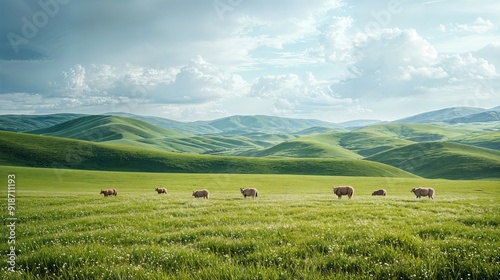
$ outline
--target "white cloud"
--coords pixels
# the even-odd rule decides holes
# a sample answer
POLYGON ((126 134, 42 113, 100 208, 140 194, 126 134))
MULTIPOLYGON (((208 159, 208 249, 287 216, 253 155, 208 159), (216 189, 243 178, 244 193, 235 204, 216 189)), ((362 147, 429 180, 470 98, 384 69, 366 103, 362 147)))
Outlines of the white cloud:
POLYGON ((349 34, 348 30, 352 27, 353 21, 352 17, 332 17, 328 25, 324 27, 321 35, 321 39, 324 43, 322 47, 321 51, 325 57, 325 60, 329 62, 335 62, 348 63, 352 61, 354 48, 357 42, 353 37, 357 37, 349 34))
POLYGON ((458 24, 460 23, 450 24, 446 25, 440 24, 439 30, 442 32, 463 33, 473 33, 480 34, 488 32, 494 29, 495 25, 489 20, 485 19, 481 17, 477 17, 472 23, 468 24, 458 24))
POLYGON ((356 101, 349 98, 342 98, 332 92, 329 86, 331 82, 318 80, 310 73, 306 73, 305 75, 299 76, 295 74, 277 75, 260 77, 252 86, 250 96, 259 98, 272 100, 274 105, 274 113, 283 115, 306 114, 310 114, 320 110, 328 110, 328 108, 342 107, 348 105, 353 105, 356 101))
POLYGON ((397 98, 408 100, 424 99, 429 100, 442 100, 443 105, 448 100, 450 104, 459 105, 469 102, 470 96, 474 96, 476 106, 493 97, 500 94, 500 78, 494 65, 490 63, 485 59, 476 57, 471 53, 447 55, 440 55, 433 46, 413 29, 383 29, 370 34, 365 33, 350 37, 341 35, 349 32, 349 28, 344 28, 347 24, 339 28, 342 32, 338 37, 345 41, 342 45, 329 44, 335 48, 324 48, 331 53, 338 51, 349 54, 332 62, 343 62, 349 70, 349 76, 338 83, 331 84, 332 89, 344 98, 361 99, 360 103, 364 108, 369 103, 373 105, 397 98), (350 42, 345 38, 352 38, 350 42))
POLYGON ((184 67, 182 67, 172 83, 163 87, 156 89, 154 94, 156 101, 164 103, 201 103, 220 100, 227 97, 244 95, 248 89, 248 84, 238 75, 230 73, 226 73, 213 65, 205 61, 199 56, 193 59, 184 67))
POLYGON ((244 95, 248 89, 247 83, 238 75, 227 73, 208 63, 198 56, 190 61, 186 66, 179 68, 168 68, 158 69, 128 64, 118 66, 106 65, 91 65, 86 68, 79 64, 63 72, 58 81, 50 83, 56 89, 62 99, 57 102, 55 106, 61 108, 74 108, 79 106, 104 105, 116 106, 129 102, 166 104, 203 103, 218 100, 230 96, 244 95))
POLYGON ((0 111, 11 113, 23 113, 27 114, 32 113, 39 107, 47 107, 51 105, 41 94, 19 93, 8 93, 1 95, 2 101, 0 104, 0 111))

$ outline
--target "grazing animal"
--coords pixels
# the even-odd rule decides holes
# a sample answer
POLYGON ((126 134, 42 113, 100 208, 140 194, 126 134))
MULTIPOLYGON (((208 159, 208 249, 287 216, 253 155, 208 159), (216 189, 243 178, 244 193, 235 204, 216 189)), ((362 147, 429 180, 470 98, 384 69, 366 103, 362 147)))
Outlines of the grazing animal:
POLYGON ((337 195, 339 200, 340 198, 341 200, 342 195, 348 195, 348 198, 351 199, 354 193, 354 188, 350 186, 339 186, 333 188, 333 193, 337 195))
POLYGON ((243 194, 245 199, 246 199, 247 196, 252 196, 254 200, 257 196, 258 198, 258 190, 255 188, 240 188, 240 192, 243 194))
POLYGON ((413 192, 416 196, 416 198, 421 198, 421 196, 428 196, 430 200, 431 199, 434 199, 434 194, 435 192, 433 188, 414 188, 410 191, 413 192))
POLYGON ((102 188, 100 194, 103 194, 105 197, 113 195, 114 196, 118 195, 117 194, 117 190, 116 189, 112 189, 102 190, 102 188))
POLYGON ((372 196, 386 196, 387 193, 385 189, 381 189, 374 191, 372 194, 372 196))
POLYGON ((209 191, 205 189, 201 190, 193 191, 192 197, 193 195, 195 198, 199 198, 202 197, 206 199, 210 198, 209 197, 209 191))
POLYGON ((167 189, 165 188, 155 188, 155 191, 159 194, 167 194, 167 189))

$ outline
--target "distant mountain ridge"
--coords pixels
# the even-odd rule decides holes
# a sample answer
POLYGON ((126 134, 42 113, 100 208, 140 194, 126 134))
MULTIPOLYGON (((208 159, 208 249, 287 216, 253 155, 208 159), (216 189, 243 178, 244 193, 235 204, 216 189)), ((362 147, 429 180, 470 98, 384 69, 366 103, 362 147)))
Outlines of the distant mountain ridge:
POLYGON ((401 119, 395 121, 393 122, 406 123, 426 123, 445 122, 454 119, 464 117, 469 115, 481 113, 486 111, 486 109, 471 107, 452 107, 423 113, 401 119))
MULTIPOLYGON (((228 133, 237 134, 253 132, 278 133, 294 133, 315 127, 327 129, 352 129, 386 122, 378 120, 359 120, 337 123, 311 119, 301 119, 259 115, 250 116, 238 115, 221 118, 209 121, 182 122, 159 117, 145 116, 121 112, 111 112, 103 115, 122 116, 141 120, 157 126, 191 134, 215 134, 228 133)), ((453 107, 424 113, 397 120, 392 122, 411 123, 426 123, 447 122, 452 124, 478 122, 490 122, 499 120, 500 106, 489 109, 470 107, 453 107)), ((20 132, 46 128, 70 120, 89 115, 83 114, 68 114, 30 115, 0 115, 0 130, 20 132)))
POLYGON ((448 120, 446 122, 451 124, 464 123, 485 122, 487 122, 500 121, 500 110, 496 111, 489 111, 468 115, 448 120))

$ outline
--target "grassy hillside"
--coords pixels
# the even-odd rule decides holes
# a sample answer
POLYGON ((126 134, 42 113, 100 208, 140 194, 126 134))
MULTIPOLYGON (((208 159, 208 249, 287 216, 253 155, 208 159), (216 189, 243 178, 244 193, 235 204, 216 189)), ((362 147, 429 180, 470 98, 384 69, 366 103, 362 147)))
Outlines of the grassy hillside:
POLYGON ((262 157, 281 157, 304 158, 343 158, 354 159, 361 158, 361 156, 352 151, 342 148, 339 144, 339 137, 335 134, 317 134, 317 135, 302 137, 297 139, 284 142, 264 150, 258 151, 252 154, 253 156, 262 157))
POLYGON ((367 157, 390 149, 402 147, 413 144, 416 142, 435 141, 441 141, 446 140, 464 135, 469 135, 470 131, 462 129, 458 129, 434 125, 418 124, 409 124, 387 123, 373 125, 358 129, 341 135, 340 145, 345 148, 354 151, 363 156, 367 157))
POLYGON ((374 125, 354 131, 355 132, 370 132, 382 136, 384 136, 416 142, 437 141, 443 141, 470 133, 469 131, 436 125, 420 124, 389 123, 389 124, 374 125))
POLYGON ((160 138, 171 137, 185 137, 185 134, 169 129, 161 128, 146 122, 140 120, 124 117, 101 115, 95 115, 91 116, 87 116, 68 121, 54 126, 29 132, 33 134, 44 135, 69 138, 97 142, 116 141, 122 139, 131 140, 160 138))
POLYGON ((500 178, 500 151, 454 143, 444 142, 430 142, 426 143, 419 143, 379 153, 366 159, 391 165, 426 178, 465 179, 473 179, 500 178))
POLYGON ((195 134, 216 134, 236 131, 243 132, 255 132, 278 133, 290 133, 316 126, 331 127, 340 127, 335 124, 323 121, 312 119, 299 119, 260 115, 250 116, 238 115, 207 121, 181 122, 155 117, 142 116, 131 114, 118 112, 109 114, 114 115, 129 117, 146 121, 152 124, 162 127, 195 134))
POLYGON ((79 114, 51 114, 49 115, 0 115, 0 130, 11 131, 17 132, 34 130, 52 126, 63 122, 84 116, 85 115, 79 114))
POLYGON ((157 126, 182 132, 190 134, 213 134, 222 132, 218 129, 213 127, 208 123, 204 122, 182 122, 163 118, 159 117, 145 116, 127 113, 121 112, 112 112, 108 115, 128 117, 141 120, 157 126))
POLYGON ((155 141, 148 142, 154 147, 159 147, 167 151, 176 151, 201 154, 215 154, 222 155, 227 154, 232 155, 241 151, 244 151, 252 149, 259 149, 271 145, 270 143, 264 141, 254 140, 241 136, 233 136, 207 135, 196 136, 183 138, 177 138, 173 139, 171 138, 155 141))
POLYGON ((465 144, 487 148, 491 149, 500 150, 500 131, 495 131, 497 132, 491 132, 478 135, 457 140, 457 142, 464 144, 465 144))
POLYGON ((340 140, 339 144, 344 148, 355 152, 362 156, 368 156, 382 151, 391 149, 397 147, 401 147, 410 144, 414 143, 414 142, 385 135, 368 131, 359 130, 346 133, 340 134, 340 140))
POLYGON ((165 152, 133 147, 103 144, 60 138, 8 132, 0 132, 0 164, 36 167, 69 168, 80 169, 122 171, 175 172, 204 173, 251 173, 274 174, 308 174, 358 176, 414 177, 414 175, 390 166, 383 164, 360 160, 308 159, 266 159, 242 157, 232 157, 201 155, 191 155, 165 152))
POLYGON ((329 134, 337 132, 339 132, 339 129, 335 129, 326 127, 311 127, 309 128, 295 132, 294 134, 299 135, 305 136, 309 135, 322 134, 329 134))
POLYGON ((87 116, 62 123, 48 128, 32 131, 29 132, 34 134, 61 137, 96 142, 105 142, 109 144, 115 144, 169 151, 202 154, 237 154, 247 150, 258 150, 281 142, 292 137, 291 135, 280 135, 255 132, 248 133, 242 132, 240 133, 249 136, 242 136, 237 133, 233 135, 192 135, 157 126, 141 120, 125 117, 96 115, 94 116, 87 116))
POLYGON ((243 154, 248 155, 264 157, 285 157, 308 158, 312 157, 321 158, 357 158, 370 156, 388 150, 414 144, 418 142, 441 141, 446 141, 451 140, 456 142, 460 142, 467 138, 466 142, 477 146, 490 147, 496 147, 498 139, 494 137, 498 134, 487 131, 494 129, 490 126, 480 128, 469 125, 465 127, 455 127, 447 125, 407 124, 385 123, 387 124, 378 124, 365 127, 348 132, 342 132, 319 134, 309 136, 305 136, 295 139, 283 142, 263 150, 253 151, 243 154))
POLYGON ((336 127, 335 124, 312 119, 295 119, 278 117, 257 115, 258 116, 232 116, 207 122, 209 125, 222 131, 230 131, 234 130, 253 131, 273 133, 291 133, 317 126, 330 127, 336 127))

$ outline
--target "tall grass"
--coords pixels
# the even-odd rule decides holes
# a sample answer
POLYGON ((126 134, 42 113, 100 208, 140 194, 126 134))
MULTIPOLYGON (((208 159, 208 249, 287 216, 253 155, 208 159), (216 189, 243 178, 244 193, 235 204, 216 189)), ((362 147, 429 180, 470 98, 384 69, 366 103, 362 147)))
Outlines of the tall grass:
MULTIPOLYGON (((56 177, 51 169, 1 167, 1 175, 15 172, 18 179, 17 192, 17 273, 10 273, 3 264, 0 276, 4 279, 282 279, 497 279, 500 275, 500 250, 499 229, 500 191, 498 181, 456 181, 412 179, 275 175, 157 174, 77 171, 73 170, 56 177), (337 184, 351 184, 356 188, 353 200, 337 200, 330 189, 337 184), (417 199, 408 191, 415 186, 433 186, 436 190, 436 200, 417 199), (239 187, 255 186, 260 190, 258 199, 243 199, 239 187), (212 192, 209 200, 191 198, 191 190, 206 187, 212 192), (99 197, 99 189, 115 186, 119 192, 117 197, 99 197), (371 191, 384 186, 388 192, 388 197, 370 197, 371 191), (167 187, 169 195, 157 195, 153 189, 159 186, 167 187)), ((1 227, 0 236, 8 236, 7 227, 1 227)), ((0 247, 6 253, 8 246, 4 241, 0 247)), ((6 209, 2 208, 1 218, 7 218, 6 209)))

